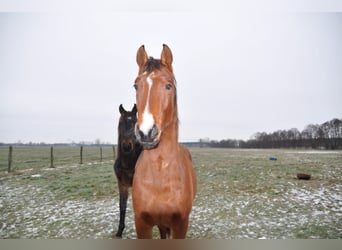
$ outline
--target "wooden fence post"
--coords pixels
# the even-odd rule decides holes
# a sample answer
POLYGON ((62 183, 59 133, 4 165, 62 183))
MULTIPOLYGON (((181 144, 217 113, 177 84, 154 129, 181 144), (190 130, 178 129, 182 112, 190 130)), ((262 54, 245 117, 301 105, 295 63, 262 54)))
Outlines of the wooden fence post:
POLYGON ((53 146, 51 146, 50 151, 50 168, 54 168, 54 164, 53 163, 54 159, 53 150, 53 146))
POLYGON ((13 170, 11 169, 12 163, 12 159, 13 147, 11 146, 9 146, 9 150, 8 161, 8 173, 9 173, 13 170))
POLYGON ((81 146, 80 149, 80 164, 83 164, 83 146, 81 146))
POLYGON ((113 146, 113 156, 114 162, 116 159, 116 152, 114 144, 113 146))
POLYGON ((103 160, 102 147, 100 147, 100 162, 104 161, 103 160))

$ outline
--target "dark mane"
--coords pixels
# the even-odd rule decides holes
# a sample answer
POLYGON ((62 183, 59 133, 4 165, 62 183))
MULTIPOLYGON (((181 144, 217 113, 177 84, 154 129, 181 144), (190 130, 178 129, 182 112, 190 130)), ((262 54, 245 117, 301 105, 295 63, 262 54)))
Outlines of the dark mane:
POLYGON ((161 61, 158 59, 154 59, 153 57, 149 57, 149 58, 145 65, 144 66, 144 71, 148 72, 146 73, 151 73, 154 69, 160 70, 161 66, 161 61))

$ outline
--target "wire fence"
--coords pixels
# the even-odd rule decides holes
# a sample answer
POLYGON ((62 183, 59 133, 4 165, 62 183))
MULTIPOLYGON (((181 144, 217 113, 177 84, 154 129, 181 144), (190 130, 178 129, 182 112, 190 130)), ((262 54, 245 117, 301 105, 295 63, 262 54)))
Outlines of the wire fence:
POLYGON ((20 171, 29 169, 48 168, 71 165, 94 165, 114 162, 116 155, 116 149, 114 146, 110 147, 109 146, 103 147, 89 147, 85 146, 75 147, 48 147, 50 146, 42 147, 22 147, 20 146, 16 147, 11 146, 7 147, 0 147, 0 173, 5 171, 9 172, 20 171))

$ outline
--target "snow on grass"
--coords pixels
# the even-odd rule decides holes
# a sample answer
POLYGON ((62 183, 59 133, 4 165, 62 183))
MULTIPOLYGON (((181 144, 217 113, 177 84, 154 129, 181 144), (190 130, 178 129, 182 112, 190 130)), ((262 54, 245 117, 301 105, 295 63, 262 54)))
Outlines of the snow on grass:
MULTIPOLYGON (((300 151, 294 152, 297 154, 337 154, 341 155, 342 153, 341 151, 338 151, 334 150, 336 151, 322 150, 303 150, 305 151, 300 151)), ((292 153, 290 154, 294 153, 293 151, 289 152, 292 153)))
MULTIPOLYGON (((190 222, 187 237, 201 239, 275 239, 310 238, 342 238, 342 197, 341 164, 338 158, 312 158, 318 155, 299 155, 294 151, 290 154, 280 151, 274 151, 280 161, 270 163, 267 157, 270 151, 222 151, 210 150, 209 154, 202 151, 193 154, 198 178, 198 193, 190 217, 190 222), (299 167, 314 173, 314 179, 309 181, 296 180, 295 175, 299 167), (303 166, 304 160, 310 163, 303 166)), ((104 239, 113 238, 117 229, 119 216, 118 195, 117 190, 107 191, 109 186, 116 185, 112 165, 81 166, 74 165, 59 167, 53 169, 47 168, 40 172, 26 171, 18 175, 0 175, 0 238, 24 238, 47 239, 59 238, 68 239, 104 239)), ((123 238, 136 238, 131 201, 130 196, 126 216, 126 225, 123 238)))
MULTIPOLYGON (((342 197, 336 193, 332 193, 323 187, 322 189, 311 191, 300 189, 291 189, 282 196, 271 198, 267 195, 263 194, 258 194, 250 196, 240 196, 233 199, 222 201, 219 197, 215 197, 220 204, 203 206, 194 206, 191 218, 191 223, 189 234, 190 238, 206 238, 206 237, 218 239, 248 239, 252 238, 269 239, 280 239, 304 237, 305 238, 342 238, 342 197), (314 227, 317 230, 301 235, 300 230, 314 227), (211 218, 210 221, 206 218, 211 218)), ((342 186, 336 186, 336 192, 342 191, 342 186)))
MULTIPOLYGON (((188 238, 238 239, 257 238, 277 239, 282 238, 297 238, 292 232, 299 227, 307 227, 311 224, 323 225, 336 225, 337 236, 342 236, 342 229, 340 219, 342 215, 342 202, 341 195, 335 194, 331 197, 324 189, 313 192, 305 190, 290 189, 284 197, 276 197, 271 199, 266 195, 242 196, 233 198, 213 197, 212 203, 194 205, 191 215, 188 238)), ((111 238, 117 228, 119 211, 116 199, 96 200, 91 201, 81 200, 55 201, 52 193, 45 193, 30 187, 11 187, 11 191, 4 196, 2 191, 1 202, 2 219, 1 224, 0 238, 71 238, 75 239, 82 238, 111 238), (40 197, 32 199, 34 195, 40 197)), ((135 238, 133 212, 130 203, 127 210, 126 227, 123 238, 135 238)), ((320 238, 319 234, 310 237, 320 238)))
POLYGON ((53 194, 31 186, 23 187, 5 186, 1 193, 0 208, 2 213, 2 217, 0 221, 0 238, 71 238, 75 239, 80 238, 110 238, 113 232, 116 218, 119 209, 113 199, 103 200, 94 200, 90 201, 84 200, 56 200, 53 194))

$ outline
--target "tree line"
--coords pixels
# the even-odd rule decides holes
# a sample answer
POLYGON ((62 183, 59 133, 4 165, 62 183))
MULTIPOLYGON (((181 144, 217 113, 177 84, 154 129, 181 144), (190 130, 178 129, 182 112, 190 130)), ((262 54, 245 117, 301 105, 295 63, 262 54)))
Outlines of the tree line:
POLYGON ((301 148, 324 149, 342 149, 342 119, 337 119, 335 118, 322 124, 308 124, 301 132, 297 128, 293 128, 286 130, 278 130, 270 133, 262 132, 257 132, 248 141, 230 139, 218 141, 208 141, 200 140, 200 145, 202 146, 228 148, 301 148))

